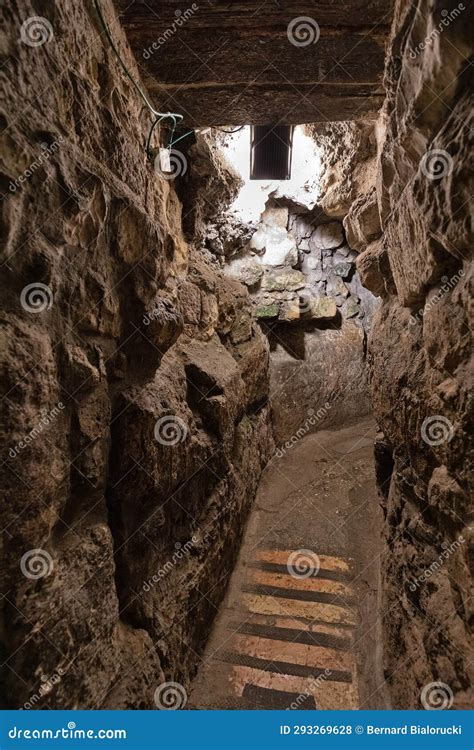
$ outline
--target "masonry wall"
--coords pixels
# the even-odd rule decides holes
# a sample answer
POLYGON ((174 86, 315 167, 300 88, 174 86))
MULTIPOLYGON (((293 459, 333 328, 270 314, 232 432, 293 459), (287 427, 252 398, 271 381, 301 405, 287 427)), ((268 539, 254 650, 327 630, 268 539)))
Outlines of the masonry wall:
MULTIPOLYGON (((232 213, 222 209, 218 236, 225 239, 217 249, 225 259, 226 273, 248 287, 255 314, 270 343, 270 393, 275 440, 278 446, 324 427, 344 423, 370 413, 371 407, 367 374, 366 350, 367 336, 378 300, 361 282, 355 263, 357 257, 381 231, 373 185, 376 168, 376 141, 374 123, 364 122, 315 125, 306 130, 321 150, 320 196, 316 202, 280 187, 277 193, 270 193, 258 223, 236 225, 232 213), (357 235, 343 225, 355 198, 365 197, 366 190, 371 190, 373 206, 369 210, 370 217, 363 236, 357 235)), ((213 234, 208 241, 212 249, 217 245, 213 234)))

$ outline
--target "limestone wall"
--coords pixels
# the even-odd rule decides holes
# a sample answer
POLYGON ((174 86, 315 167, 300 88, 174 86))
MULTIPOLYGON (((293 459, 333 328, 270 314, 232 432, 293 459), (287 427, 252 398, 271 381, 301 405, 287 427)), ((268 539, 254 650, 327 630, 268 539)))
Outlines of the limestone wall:
MULTIPOLYGON (((272 444, 268 406, 268 344, 252 319, 245 288, 222 277, 212 257, 187 245, 182 232, 182 207, 171 181, 162 178, 146 160, 144 144, 151 119, 115 60, 90 3, 58 2, 43 4, 44 19, 36 32, 29 19, 38 14, 29 0, 8 3, 1 49, 6 62, 1 74, 6 97, 1 116, 5 130, 2 149, 2 309, 3 475, 1 525, 6 531, 1 567, 3 705, 16 708, 154 708, 154 690, 166 679, 186 684, 197 662, 231 570, 244 520, 272 444), (41 690, 57 675, 51 690, 41 690)), ((109 4, 102 0, 105 15, 130 71, 139 74, 109 4)))
MULTIPOLYGON (((376 195, 384 235, 357 258, 363 284, 383 297, 369 340, 372 400, 381 431, 376 449, 380 491, 385 513, 385 551, 382 563, 382 619, 384 632, 385 674, 394 708, 429 707, 437 702, 457 708, 472 706, 473 655, 469 632, 472 609, 469 593, 471 580, 468 562, 472 543, 472 433, 471 257, 473 241, 469 192, 472 181, 472 78, 468 60, 472 52, 472 11, 467 4, 418 2, 397 4, 386 70, 387 104, 381 119, 376 195)), ((362 203, 351 210, 351 230, 356 235, 369 231, 372 197, 367 196, 365 216, 362 203)))

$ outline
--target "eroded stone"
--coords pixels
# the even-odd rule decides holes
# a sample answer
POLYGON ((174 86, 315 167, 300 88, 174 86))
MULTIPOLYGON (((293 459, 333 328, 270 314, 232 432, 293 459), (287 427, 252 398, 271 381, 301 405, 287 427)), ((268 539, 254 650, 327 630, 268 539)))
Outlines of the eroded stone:
POLYGON ((306 283, 305 275, 301 272, 296 270, 290 270, 277 274, 270 274, 265 277, 262 284, 263 288, 269 291, 296 291, 304 287, 306 283))
POLYGON ((316 250, 328 250, 335 249, 341 246, 344 240, 343 226, 338 222, 331 222, 317 227, 311 236, 310 241, 310 245, 316 250))

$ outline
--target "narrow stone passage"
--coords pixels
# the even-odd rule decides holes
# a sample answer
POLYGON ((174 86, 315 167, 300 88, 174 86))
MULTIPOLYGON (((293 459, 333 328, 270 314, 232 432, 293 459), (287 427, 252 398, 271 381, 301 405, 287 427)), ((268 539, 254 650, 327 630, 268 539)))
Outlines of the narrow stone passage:
POLYGON ((0 384, 0 709, 166 711, 214 708, 461 710, 474 706, 473 575, 474 547, 472 297, 472 3, 386 0, 311 3, 208 0, 185 8, 175 0, 9 0, 2 9, 1 135, 0 384))
POLYGON ((383 707, 383 699, 377 688, 376 613, 378 549, 374 546, 379 519, 373 462, 374 426, 370 418, 350 426, 308 435, 281 457, 274 457, 265 471, 247 527, 237 563, 191 692, 190 705, 200 709, 275 709, 279 708, 328 709, 383 707))

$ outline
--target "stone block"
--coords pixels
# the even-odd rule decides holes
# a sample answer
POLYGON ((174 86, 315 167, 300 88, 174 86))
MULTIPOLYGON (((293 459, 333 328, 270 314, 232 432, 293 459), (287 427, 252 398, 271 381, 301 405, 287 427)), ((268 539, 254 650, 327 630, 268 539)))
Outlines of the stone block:
POLYGON ((298 300, 283 303, 281 307, 279 313, 279 320, 286 322, 292 322, 299 321, 301 317, 301 307, 298 300))
POLYGON ((331 297, 320 297, 320 298, 311 300, 311 304, 306 317, 310 317, 311 319, 324 320, 333 320, 337 315, 337 308, 335 300, 331 297))
POLYGON ((350 298, 351 299, 346 299, 342 305, 341 309, 342 315, 346 318, 353 318, 361 313, 361 309, 358 303, 354 299, 350 298))
POLYGON ((385 259, 385 266, 389 267, 388 262, 388 257, 381 241, 376 241, 369 246, 366 250, 359 255, 356 261, 356 267, 361 279, 363 286, 370 290, 375 296, 382 296, 385 292, 386 287, 382 269, 385 259))
POLYGON ((271 304, 258 307, 254 310, 254 314, 257 319, 266 319, 277 318, 279 313, 279 308, 277 304, 271 304))
POLYGON ((334 266, 334 273, 338 276, 344 279, 348 278, 353 268, 352 263, 348 262, 343 262, 345 263, 340 263, 334 266))
POLYGON ((312 234, 310 240, 310 246, 318 251, 335 249, 341 246, 344 241, 344 234, 342 224, 336 221, 325 224, 319 225, 312 234))
POLYGON ((253 287, 257 285, 261 279, 263 274, 263 269, 261 265, 256 263, 249 263, 249 264, 241 266, 238 272, 237 278, 245 285, 249 287, 253 287))
POLYGON ((327 288, 330 294, 339 295, 346 297, 349 295, 349 291, 346 285, 340 276, 332 275, 328 277, 327 284, 327 288))
POLYGON ((368 244, 380 237, 381 231, 380 219, 378 207, 375 186, 366 194, 361 196, 353 203, 349 212, 343 222, 346 233, 348 245, 352 250, 361 251, 365 249, 368 244))
POLYGON ((269 291, 295 291, 304 287, 306 283, 306 279, 303 273, 299 271, 290 269, 275 275, 267 275, 264 279, 262 284, 263 288, 269 291))

